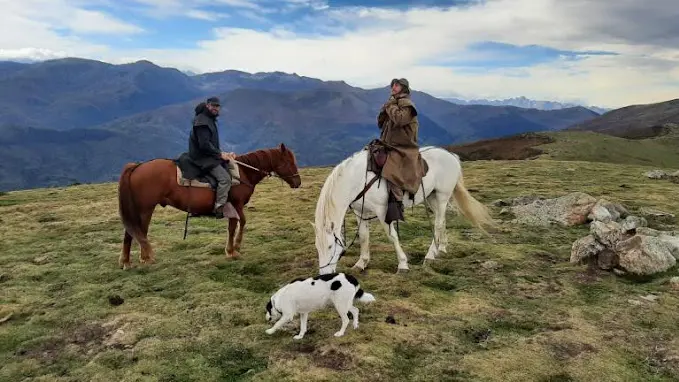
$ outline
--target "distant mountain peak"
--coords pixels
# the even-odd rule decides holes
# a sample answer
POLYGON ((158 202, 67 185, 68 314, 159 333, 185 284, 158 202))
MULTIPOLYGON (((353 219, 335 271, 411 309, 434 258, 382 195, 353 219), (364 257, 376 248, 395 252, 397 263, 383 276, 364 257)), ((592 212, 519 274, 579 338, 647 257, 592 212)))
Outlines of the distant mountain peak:
POLYGON ((513 106, 523 108, 529 108, 541 110, 557 110, 576 107, 584 107, 598 114, 602 114, 608 112, 610 109, 573 103, 566 103, 557 101, 537 100, 532 100, 522 95, 505 99, 473 99, 451 98, 442 98, 447 101, 462 105, 479 105, 502 106, 513 106))

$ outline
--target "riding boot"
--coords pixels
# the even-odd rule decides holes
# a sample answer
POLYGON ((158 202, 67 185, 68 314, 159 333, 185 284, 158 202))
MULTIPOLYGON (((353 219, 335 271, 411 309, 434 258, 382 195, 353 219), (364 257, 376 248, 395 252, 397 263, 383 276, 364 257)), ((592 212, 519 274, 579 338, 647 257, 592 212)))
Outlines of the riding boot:
POLYGON ((388 182, 388 195, 389 195, 387 207, 387 211, 385 219, 385 223, 389 224, 393 221, 400 220, 405 222, 404 215, 404 209, 402 200, 403 196, 403 191, 396 186, 388 182))

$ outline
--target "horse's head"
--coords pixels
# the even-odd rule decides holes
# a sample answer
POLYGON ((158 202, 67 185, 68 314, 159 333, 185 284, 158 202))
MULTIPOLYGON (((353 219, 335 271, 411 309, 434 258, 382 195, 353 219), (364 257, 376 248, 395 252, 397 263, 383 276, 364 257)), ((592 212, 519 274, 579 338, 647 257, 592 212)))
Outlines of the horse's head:
POLYGON ((299 174, 295 156, 293 152, 282 143, 278 149, 280 155, 278 157, 277 163, 274 163, 273 171, 292 188, 297 188, 301 186, 301 178, 299 174))
POLYGON ((334 273, 341 258, 346 252, 341 240, 334 231, 334 225, 332 222, 329 227, 316 227, 312 222, 312 226, 314 226, 316 238, 315 243, 318 254, 319 262, 319 274, 325 274, 334 273))

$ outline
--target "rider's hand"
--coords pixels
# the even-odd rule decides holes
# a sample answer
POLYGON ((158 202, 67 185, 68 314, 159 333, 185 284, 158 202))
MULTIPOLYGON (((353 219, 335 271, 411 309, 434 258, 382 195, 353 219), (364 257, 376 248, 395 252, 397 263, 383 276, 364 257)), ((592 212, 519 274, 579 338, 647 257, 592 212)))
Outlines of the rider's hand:
POLYGON ((227 153, 228 158, 232 160, 235 160, 236 156, 236 154, 232 152, 228 152, 230 153, 227 153))
POLYGON ((221 159, 227 161, 233 158, 229 155, 231 153, 221 152, 220 157, 221 155, 221 159))

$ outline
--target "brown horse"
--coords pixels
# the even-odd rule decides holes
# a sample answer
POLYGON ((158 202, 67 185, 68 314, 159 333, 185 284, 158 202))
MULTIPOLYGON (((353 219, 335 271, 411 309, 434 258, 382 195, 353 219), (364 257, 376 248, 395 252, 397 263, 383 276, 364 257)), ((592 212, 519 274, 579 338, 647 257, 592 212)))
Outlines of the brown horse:
MULTIPOLYGON (((124 269, 131 268, 130 251, 133 237, 140 245, 140 262, 150 264, 155 262, 154 252, 147 237, 150 221, 156 205, 164 207, 169 205, 183 211, 189 211, 198 216, 214 216, 212 211, 216 193, 212 188, 182 186, 178 183, 177 168, 171 159, 154 159, 143 163, 129 163, 124 166, 119 179, 119 212, 125 229, 122 253, 119 259, 120 266, 124 269)), ((240 183, 231 187, 228 200, 236 210, 239 218, 229 217, 229 238, 225 250, 227 257, 238 257, 246 221, 243 210, 254 191, 254 187, 266 177, 275 175, 281 178, 292 188, 299 188, 301 182, 294 153, 282 143, 279 147, 251 152, 236 157, 237 162, 243 163, 248 166, 239 165, 240 183), (234 243, 234 234, 239 220, 240 230, 234 243)))

